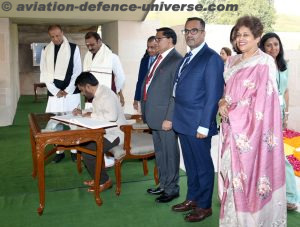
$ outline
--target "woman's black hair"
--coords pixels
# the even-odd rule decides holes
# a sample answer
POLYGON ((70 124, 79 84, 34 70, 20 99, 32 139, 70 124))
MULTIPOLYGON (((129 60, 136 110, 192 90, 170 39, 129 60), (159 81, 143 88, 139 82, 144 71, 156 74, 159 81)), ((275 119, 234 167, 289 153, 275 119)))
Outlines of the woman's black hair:
POLYGON ((261 38, 260 45, 260 49, 264 52, 266 52, 264 47, 267 40, 271 38, 276 38, 278 40, 280 47, 279 53, 276 58, 275 61, 279 70, 280 71, 282 72, 286 70, 287 68, 287 64, 285 59, 284 58, 284 52, 283 48, 282 43, 279 36, 275 33, 269 32, 271 33, 267 33, 261 38))

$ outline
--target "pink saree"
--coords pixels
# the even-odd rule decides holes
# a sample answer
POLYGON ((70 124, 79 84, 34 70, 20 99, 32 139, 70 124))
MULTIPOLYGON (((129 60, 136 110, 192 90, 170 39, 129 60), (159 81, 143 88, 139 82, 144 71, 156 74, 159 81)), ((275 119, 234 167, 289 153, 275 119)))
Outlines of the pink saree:
POLYGON ((219 188, 219 196, 221 200, 220 221, 220 226, 233 226, 252 227, 261 226, 265 227, 270 226, 286 226, 285 164, 284 159, 280 109, 276 80, 276 67, 273 59, 259 50, 258 54, 248 59, 237 64, 241 56, 237 55, 229 59, 226 65, 224 74, 226 85, 225 92, 225 98, 229 105, 229 116, 221 125, 219 164, 219 174, 218 178, 219 188))

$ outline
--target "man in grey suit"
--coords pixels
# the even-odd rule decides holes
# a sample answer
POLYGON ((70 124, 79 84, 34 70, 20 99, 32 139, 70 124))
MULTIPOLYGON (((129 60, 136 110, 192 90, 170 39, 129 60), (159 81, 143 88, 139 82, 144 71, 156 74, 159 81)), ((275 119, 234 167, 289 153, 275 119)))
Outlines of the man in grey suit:
POLYGON ((172 96, 173 86, 177 67, 183 57, 174 49, 177 39, 176 33, 170 28, 164 27, 157 29, 156 40, 158 43, 159 54, 155 62, 153 63, 146 76, 142 86, 142 92, 141 107, 144 120, 152 130, 153 139, 159 176, 160 184, 159 188, 151 188, 146 191, 150 194, 161 195, 156 198, 156 202, 163 203, 171 201, 179 196, 179 187, 178 183, 179 179, 179 151, 177 137, 172 128, 172 120, 174 105, 174 99, 172 96))

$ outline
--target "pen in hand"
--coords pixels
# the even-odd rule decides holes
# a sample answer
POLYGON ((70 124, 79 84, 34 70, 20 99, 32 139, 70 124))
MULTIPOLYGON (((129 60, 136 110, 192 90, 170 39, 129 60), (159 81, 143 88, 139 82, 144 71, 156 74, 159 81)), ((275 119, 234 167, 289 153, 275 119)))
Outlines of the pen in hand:
POLYGON ((79 103, 77 107, 78 108, 75 108, 72 112, 73 115, 78 116, 76 115, 81 115, 82 114, 82 110, 80 109, 81 105, 79 103))

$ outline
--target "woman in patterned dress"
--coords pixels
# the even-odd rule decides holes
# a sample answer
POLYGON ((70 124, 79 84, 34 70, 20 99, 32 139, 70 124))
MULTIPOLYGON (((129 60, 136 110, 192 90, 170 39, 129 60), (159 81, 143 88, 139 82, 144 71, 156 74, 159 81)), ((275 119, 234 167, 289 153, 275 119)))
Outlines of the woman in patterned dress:
POLYGON ((223 119, 221 127, 221 138, 219 178, 221 200, 220 221, 220 226, 241 226, 245 227, 264 226, 286 226, 286 204, 285 185, 284 158, 280 106, 276 78, 276 66, 272 57, 259 50, 258 46, 263 30, 262 24, 258 18, 251 16, 245 16, 238 19, 234 31, 235 40, 237 47, 242 53, 229 58, 225 66, 224 77, 226 84, 223 97, 219 103, 219 111, 223 119))

